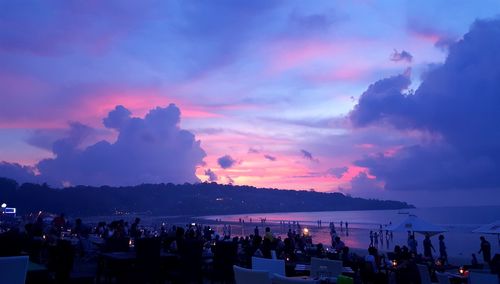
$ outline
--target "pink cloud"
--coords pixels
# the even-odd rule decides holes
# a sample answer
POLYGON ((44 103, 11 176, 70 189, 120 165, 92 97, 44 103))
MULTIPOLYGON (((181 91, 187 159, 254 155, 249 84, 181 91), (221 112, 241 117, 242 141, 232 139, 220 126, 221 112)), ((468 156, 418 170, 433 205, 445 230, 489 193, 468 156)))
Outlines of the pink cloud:
POLYGON ((341 67, 335 69, 330 72, 323 73, 319 74, 315 74, 311 76, 308 76, 308 80, 316 82, 321 82, 344 81, 358 81, 364 79, 370 72, 364 68, 349 67, 343 68, 345 67, 341 67))
POLYGON ((362 144, 355 145, 356 148, 367 149, 372 149, 376 146, 374 144, 366 143, 362 144))
POLYGON ((322 41, 288 41, 279 41, 272 44, 269 49, 271 50, 271 56, 272 56, 269 69, 272 74, 278 73, 304 65, 323 58, 333 56, 345 49, 345 47, 322 41))

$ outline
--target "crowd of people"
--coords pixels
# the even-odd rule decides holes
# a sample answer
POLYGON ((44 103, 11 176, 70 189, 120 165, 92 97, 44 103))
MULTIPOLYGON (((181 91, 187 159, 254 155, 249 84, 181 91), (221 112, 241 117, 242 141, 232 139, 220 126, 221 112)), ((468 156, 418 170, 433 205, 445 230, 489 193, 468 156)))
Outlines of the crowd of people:
MULTIPOLYGON (((161 249, 180 256, 187 255, 193 257, 193 248, 196 248, 195 255, 215 255, 224 247, 228 247, 234 252, 232 257, 223 256, 222 265, 228 269, 234 264, 251 268, 251 258, 256 257, 284 259, 287 264, 306 263, 313 257, 327 258, 341 260, 345 266, 351 267, 361 278, 377 283, 387 283, 389 275, 396 278, 397 283, 412 283, 410 279, 418 279, 417 263, 445 266, 449 265, 444 235, 439 235, 438 255, 437 260, 433 258, 436 251, 428 234, 423 238, 423 254, 419 254, 417 242, 414 233, 408 232, 407 245, 394 245, 394 250, 385 254, 378 251, 377 241, 383 233, 371 231, 368 252, 360 255, 353 253, 341 238, 334 223, 330 223, 331 246, 326 246, 320 243, 314 245, 311 234, 307 228, 302 228, 298 222, 294 222, 293 227, 289 224, 286 234, 275 234, 269 226, 262 222, 254 228, 252 234, 234 236, 230 224, 219 224, 218 230, 210 226, 193 223, 178 225, 161 223, 156 226, 143 226, 139 217, 130 223, 124 220, 87 224, 81 219, 68 220, 63 213, 53 218, 43 218, 39 216, 33 221, 27 221, 23 227, 14 226, 0 235, 0 255, 15 255, 24 252, 28 253, 32 261, 44 263, 44 247, 57 244, 61 240, 68 239, 77 240, 73 245, 76 255, 85 256, 89 253, 87 244, 91 238, 98 241, 94 243, 98 252, 115 251, 128 251, 133 247, 135 242, 142 239, 155 238, 161 240, 161 249), (398 273, 387 274, 388 268, 398 273)), ((479 254, 482 254, 484 263, 491 264, 491 244, 482 236, 479 254)), ((339 227, 344 236, 349 236, 348 222, 344 222, 339 227)), ((470 267, 479 266, 475 253, 470 267)), ((386 242, 392 239, 392 233, 385 232, 386 242)), ((190 266, 194 262, 189 259, 190 266)), ((281 225, 287 225, 284 221, 281 225)))

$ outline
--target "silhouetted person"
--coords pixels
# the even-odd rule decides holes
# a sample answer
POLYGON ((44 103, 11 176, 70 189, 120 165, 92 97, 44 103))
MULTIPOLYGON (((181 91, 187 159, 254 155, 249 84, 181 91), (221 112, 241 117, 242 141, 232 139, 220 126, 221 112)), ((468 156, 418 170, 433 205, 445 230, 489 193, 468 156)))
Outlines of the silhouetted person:
POLYGON ((80 218, 79 218, 75 220, 75 225, 72 231, 73 234, 75 234, 80 237, 81 236, 87 236, 88 232, 88 230, 86 226, 85 226, 80 218))
POLYGON ((444 242, 444 235, 440 235, 439 238, 439 247, 440 259, 442 260, 443 264, 446 264, 447 262, 447 251, 446 246, 444 242))
POLYGON ((491 259, 491 247, 490 243, 486 240, 484 236, 481 236, 480 239, 481 240, 480 249, 478 253, 481 254, 482 252, 483 256, 483 259, 485 263, 490 263, 491 259))
POLYGON ((436 251, 435 250, 430 239, 430 238, 429 234, 426 234, 423 242, 424 252, 424 256, 430 258, 432 258, 432 251, 436 251))
POLYGON ((259 236, 259 230, 257 225, 254 230, 254 236, 259 236))
POLYGON ((140 238, 141 234, 141 233, 138 227, 140 222, 140 218, 136 218, 134 222, 131 226, 130 231, 130 236, 135 239, 138 238, 140 238))

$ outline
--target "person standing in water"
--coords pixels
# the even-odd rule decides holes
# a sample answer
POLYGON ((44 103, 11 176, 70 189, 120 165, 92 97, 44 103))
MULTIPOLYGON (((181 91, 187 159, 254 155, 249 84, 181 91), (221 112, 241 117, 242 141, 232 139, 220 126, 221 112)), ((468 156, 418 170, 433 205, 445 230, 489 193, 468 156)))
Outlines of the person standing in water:
POLYGON ((444 242, 444 235, 439 235, 439 250, 440 258, 443 264, 447 264, 447 251, 446 246, 444 242))

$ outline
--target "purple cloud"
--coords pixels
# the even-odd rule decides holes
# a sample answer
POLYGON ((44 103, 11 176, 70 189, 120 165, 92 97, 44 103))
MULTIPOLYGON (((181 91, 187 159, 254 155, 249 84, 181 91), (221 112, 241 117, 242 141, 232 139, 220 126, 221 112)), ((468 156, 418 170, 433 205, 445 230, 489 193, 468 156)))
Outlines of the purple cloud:
POLYGON ((210 182, 215 182, 219 179, 218 178, 217 174, 210 169, 206 169, 208 170, 204 170, 206 171, 204 172, 210 182))
POLYGON ((219 157, 217 161, 220 167, 224 169, 230 168, 236 164, 236 160, 235 160, 229 155, 223 155, 225 156, 219 157))
POLYGON ((394 153, 368 156, 356 162, 357 165, 369 168, 371 174, 384 181, 386 189, 399 190, 411 190, 465 188, 498 188, 500 184, 500 176, 496 173, 500 172, 500 113, 497 108, 500 104, 498 92, 500 88, 499 52, 500 40, 500 20, 476 21, 463 39, 450 47, 450 52, 444 64, 435 68, 427 73, 418 89, 414 93, 406 94, 402 91, 409 86, 409 79, 401 75, 382 80, 372 85, 361 97, 350 116, 354 126, 359 127, 370 125, 392 126, 402 131, 418 131, 429 134, 434 139, 421 141, 416 144, 404 147, 394 153))
POLYGON ((301 149, 301 152, 304 158, 309 159, 307 160, 312 160, 313 158, 312 153, 309 152, 303 149, 301 149))
POLYGON ((277 159, 277 158, 271 155, 267 154, 265 154, 264 157, 265 158, 270 161, 276 161, 277 159))
MULTIPOLYGON (((171 104, 166 108, 158 107, 153 109, 143 118, 129 117, 130 111, 118 105, 103 122, 108 127, 118 129, 118 137, 113 144, 103 140, 82 149, 81 144, 92 131, 90 127, 77 123, 72 123, 67 137, 58 140, 53 143, 52 149, 55 157, 42 160, 36 165, 36 169, 40 173, 36 180, 45 181, 55 185, 69 184, 100 185, 132 185, 144 183, 153 183, 170 182, 174 183, 195 182, 199 181, 195 174, 196 167, 203 164, 203 159, 206 155, 200 144, 191 132, 179 128, 180 111, 175 105, 171 104)), ((13 164, 3 163, 0 172, 15 178, 20 176, 26 179, 32 174, 33 169, 13 164), (28 176, 20 175, 24 171, 28 176)))
POLYGON ((130 111, 123 106, 119 105, 114 108, 115 109, 110 112, 109 113, 107 117, 103 119, 103 125, 108 128, 119 130, 124 126, 125 126, 130 119, 131 113, 130 111))
POLYGON ((7 177, 15 180, 20 183, 29 182, 38 182, 37 176, 36 178, 35 174, 35 170, 33 167, 25 166, 15 163, 11 163, 0 161, 0 177, 7 177))
POLYGON ((336 177, 338 179, 342 177, 348 171, 348 167, 340 167, 336 168, 332 168, 328 170, 327 169, 327 174, 336 177))
POLYGON ((306 150, 302 149, 300 151, 302 155, 302 156, 304 159, 316 162, 319 162, 319 160, 313 157, 312 153, 306 150))
POLYGON ((349 115, 352 123, 357 127, 366 126, 374 122, 381 123, 387 122, 395 125, 404 124, 409 111, 411 108, 409 100, 402 91, 406 90, 409 86, 411 82, 409 78, 405 73, 400 75, 395 76, 378 81, 370 85, 366 91, 361 96, 357 104, 349 115))
POLYGON ((260 150, 256 149, 252 147, 248 149, 248 153, 251 154, 256 154, 260 153, 260 150))
POLYGON ((393 50, 395 51, 391 54, 391 61, 400 62, 400 61, 404 61, 410 63, 412 62, 413 58, 413 56, 408 52, 404 50, 401 50, 401 52, 398 52, 397 50, 393 50))

